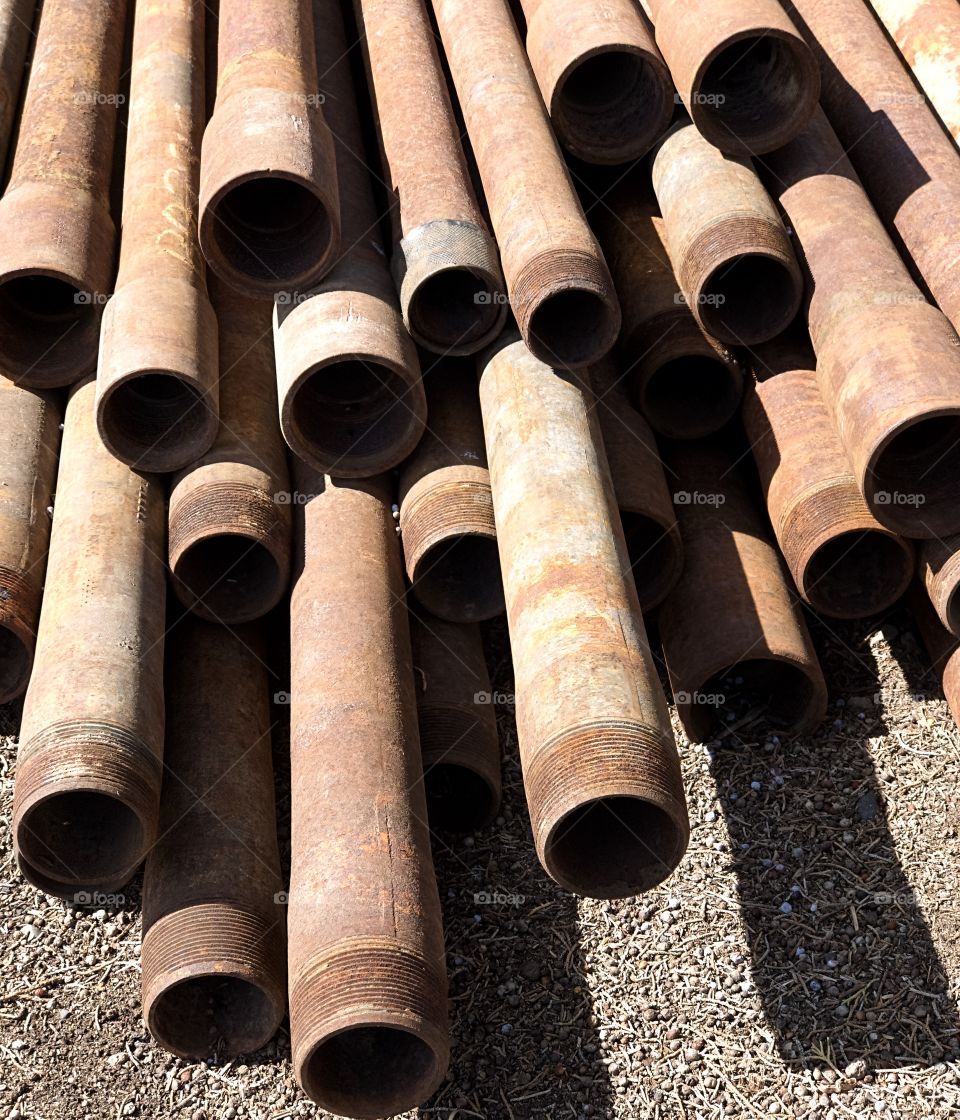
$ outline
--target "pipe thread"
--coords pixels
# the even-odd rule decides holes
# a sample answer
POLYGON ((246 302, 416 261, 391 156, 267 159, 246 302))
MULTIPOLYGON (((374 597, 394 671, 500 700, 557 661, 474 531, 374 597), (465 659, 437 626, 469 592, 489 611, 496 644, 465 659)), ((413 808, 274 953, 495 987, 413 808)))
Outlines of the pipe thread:
POLYGON ((453 537, 473 535, 491 538, 496 537, 491 488, 488 481, 470 480, 444 480, 442 470, 434 475, 436 481, 422 488, 413 498, 404 502, 400 512, 401 536, 408 578, 415 583, 417 569, 426 554, 438 544, 453 537))
POLYGON ((206 484, 189 492, 182 497, 171 501, 169 516, 169 555, 173 568, 187 548, 203 539, 222 534, 245 536, 262 545, 276 557, 285 551, 286 535, 282 509, 273 498, 259 486, 238 481, 226 481, 206 484))
POLYGON ((568 290, 592 292, 609 306, 617 306, 616 298, 608 272, 600 254, 574 250, 556 249, 540 253, 527 262, 517 275, 510 292, 510 302, 519 327, 525 339, 528 335, 531 318, 544 300, 568 290))
POLYGON ((499 788, 499 743, 495 725, 477 715, 480 707, 473 709, 448 705, 433 705, 429 703, 418 707, 418 714, 422 760, 424 771, 435 765, 460 766, 477 774, 493 788, 499 788))
POLYGON ((794 257, 786 232, 782 226, 762 217, 745 214, 736 214, 724 218, 698 233, 680 253, 680 265, 677 276, 681 289, 693 309, 698 306, 702 288, 716 269, 734 258, 748 254, 764 255, 781 261, 788 270, 797 271, 794 257))
POLYGON ((23 637, 22 631, 35 635, 41 600, 41 583, 39 577, 40 568, 35 568, 31 571, 18 570, 0 566, 0 625, 6 625, 23 637))

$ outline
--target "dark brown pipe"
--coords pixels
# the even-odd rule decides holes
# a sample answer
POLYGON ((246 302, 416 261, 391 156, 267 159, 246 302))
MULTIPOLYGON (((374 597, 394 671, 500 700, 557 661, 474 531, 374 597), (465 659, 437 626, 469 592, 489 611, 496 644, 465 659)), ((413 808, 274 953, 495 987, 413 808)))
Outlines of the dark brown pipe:
POLYGON ((220 330, 220 401, 221 423, 213 448, 174 480, 169 503, 169 564, 177 597, 189 609, 208 620, 234 624, 263 616, 281 599, 289 583, 291 535, 291 500, 285 449, 278 429, 270 302, 246 300, 219 281, 213 285, 220 330))
POLYGON ((826 686, 805 623, 795 601, 782 561, 749 497, 733 460, 717 443, 673 444, 666 455, 667 468, 674 472, 675 498, 684 550, 684 569, 680 580, 660 608, 658 619, 666 663, 679 717, 690 740, 701 741, 722 727, 717 721, 737 715, 736 705, 743 704, 772 724, 798 734, 814 729, 826 713, 826 686))
POLYGON ((941 681, 943 692, 955 722, 960 726, 960 651, 960 640, 952 633, 944 628, 922 586, 916 582, 910 588, 908 602, 933 668, 941 681))
POLYGON ((539 361, 516 335, 508 332, 483 358, 480 390, 516 680, 518 736, 525 789, 537 853, 545 869, 563 888, 594 897, 619 897, 650 889, 671 874, 686 849, 689 827, 677 753, 661 688, 651 657, 622 532, 590 386, 585 374, 558 370, 539 361))
POLYGON ((359 28, 367 59, 369 83, 379 132, 384 170, 393 197, 394 243, 392 266, 404 322, 412 337, 427 349, 444 354, 472 354, 488 343, 501 331, 508 310, 498 250, 479 207, 469 175, 425 0, 355 0, 359 28))
POLYGON ((501 799, 500 748, 491 686, 485 661, 479 626, 472 624, 455 624, 421 612, 409 616, 427 811, 432 828, 467 833, 487 824, 496 815, 501 799))
POLYGON ((720 430, 736 412, 741 398, 743 378, 739 364, 726 346, 705 332, 692 314, 674 276, 667 249, 663 223, 648 183, 633 175, 612 192, 604 206, 597 208, 598 230, 622 306, 623 322, 619 347, 629 398, 657 433, 671 438, 698 438, 720 430))
POLYGON ((268 297, 281 290, 300 289, 315 283, 332 268, 339 252, 340 232, 336 158, 331 130, 324 119, 323 97, 318 86, 312 0, 219 0, 217 93, 214 111, 202 140, 199 240, 208 263, 219 276, 249 297, 268 297))
POLYGON ((598 416, 633 577, 642 611, 646 613, 660 604, 679 578, 683 563, 682 546, 674 508, 653 432, 627 401, 618 369, 609 361, 592 369, 592 379, 596 395, 595 409, 598 416))
POLYGON ((436 368, 426 380, 429 425, 418 447, 400 475, 400 527, 407 575, 417 599, 432 613, 451 622, 474 622, 494 617, 505 609, 489 476, 475 372, 468 365, 449 361, 436 368))
POLYGON ((0 376, 0 430, 4 443, 0 459, 0 703, 6 704, 25 690, 30 677, 39 620, 50 533, 52 498, 57 471, 62 403, 56 395, 23 389, 0 376))
POLYGON ((960 235, 955 221, 960 210, 960 156, 869 9, 869 0, 796 0, 788 6, 819 60, 823 76, 822 105, 880 217, 909 254, 938 306, 960 332, 960 235))
POLYGON ((19 866, 29 881, 48 893, 75 899, 78 892, 113 891, 129 879, 153 843, 157 830, 163 750, 163 643, 165 630, 164 493, 157 479, 137 473, 113 457, 98 438, 94 410, 95 384, 92 378, 74 389, 67 407, 49 559, 33 672, 24 704, 13 806, 14 843, 19 866))
POLYGON ((217 324, 206 290, 203 261, 197 236, 197 195, 200 147, 205 118, 204 69, 204 4, 189 0, 157 0, 136 5, 118 286, 104 313, 98 380, 97 419, 102 440, 117 457, 138 469, 165 472, 183 468, 209 449, 217 433, 217 324))
POLYGON ((546 362, 581 367, 600 359, 614 344, 620 327, 619 307, 602 253, 586 221, 564 164, 506 0, 433 0, 433 7, 489 207, 493 229, 499 243, 512 311, 529 348, 546 362))
POLYGON ((882 526, 871 513, 858 488, 829 413, 819 393, 812 351, 805 340, 784 336, 755 350, 757 382, 749 384, 744 402, 743 418, 765 494, 769 515, 781 551, 803 599, 822 615, 854 619, 880 612, 900 598, 912 580, 915 553, 911 544, 882 526))
POLYGON ((37 388, 71 385, 95 369, 102 311, 113 280, 115 236, 109 198, 126 14, 126 0, 46 0, 43 6, 9 182, 0 205, 0 373, 24 385, 37 388))
POLYGON ((0 0, 0 167, 5 167, 19 102, 21 89, 25 75, 25 63, 33 30, 36 7, 36 0, 0 0))
POLYGON ((920 547, 919 568, 924 585, 941 624, 953 634, 960 635, 960 535, 955 534, 942 539, 938 538, 925 540, 920 547))
POLYGON ((821 394, 832 416, 859 486, 873 515, 885 526, 911 538, 941 536, 960 530, 960 342, 945 316, 924 300, 886 234, 827 120, 819 110, 807 130, 790 144, 764 158, 768 185, 775 191, 802 246, 812 282, 808 316, 821 394))
POLYGON ((656 41, 668 65, 679 93, 699 132, 719 150, 744 156, 766 153, 786 143, 804 128, 816 106, 821 83, 815 58, 777 0, 643 0, 655 24, 656 41))
POLYGON ((562 145, 573 155, 591 164, 622 164, 639 158, 654 144, 670 122, 674 109, 672 80, 638 4, 630 0, 521 0, 527 26, 526 50, 554 128, 562 145))
POLYGON ((183 1057, 200 1060, 215 1052, 222 1057, 255 1051, 272 1039, 285 1013, 285 911, 276 828, 267 674, 258 633, 250 628, 236 632, 188 617, 177 622, 168 645, 165 768, 158 840, 146 860, 143 889, 142 998, 144 1020, 159 1045, 183 1057))
POLYGON ((289 914, 289 968, 291 1041, 295 1074, 309 1097, 333 1113, 363 1118, 393 1115, 421 1104, 441 1083, 448 1063, 447 992, 440 907, 431 856, 416 719, 416 701, 399 549, 387 478, 350 482, 312 477, 302 471, 297 487, 314 498, 304 505, 304 566, 292 593, 292 691, 292 859, 289 914))
POLYGON ((336 145, 344 248, 322 285, 310 292, 289 291, 278 294, 275 312, 275 339, 281 427, 287 443, 298 457, 319 471, 329 471, 341 477, 365 477, 392 468, 413 451, 423 431, 427 411, 416 349, 403 324, 385 251, 378 234, 379 216, 374 205, 369 172, 362 158, 363 145, 341 16, 333 0, 315 0, 318 61, 325 107, 336 145))

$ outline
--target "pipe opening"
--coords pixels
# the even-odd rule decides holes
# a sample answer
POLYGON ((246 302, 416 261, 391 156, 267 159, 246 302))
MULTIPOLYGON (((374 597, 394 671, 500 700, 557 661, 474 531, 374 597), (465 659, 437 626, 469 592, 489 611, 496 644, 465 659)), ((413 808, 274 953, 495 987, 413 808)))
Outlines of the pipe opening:
POLYGON ((412 581, 414 593, 423 606, 440 618, 460 622, 482 621, 494 617, 504 610, 504 597, 498 548, 496 538, 466 533, 445 538, 424 552, 416 565, 412 581))
POLYGON ((435 1083, 438 1058, 425 1041, 405 1029, 380 1025, 360 1025, 342 1031, 317 1044, 308 1057, 301 1072, 301 1081, 307 1094, 330 1111, 339 1115, 365 1118, 392 1116, 416 1105, 426 1098, 435 1083))
POLYGON ((191 384, 167 373, 152 371, 131 378, 118 384, 105 396, 102 406, 102 420, 107 440, 117 453, 135 466, 156 467, 156 461, 174 453, 179 461, 185 457, 189 460, 192 449, 198 457, 206 448, 211 438, 212 417, 203 395, 191 384))
POLYGON ((151 1032, 165 1048, 175 1053, 199 1059, 214 1052, 220 1043, 230 1055, 249 1053, 259 1048, 272 1038, 277 1018, 274 1003, 262 989, 247 980, 227 975, 189 977, 160 992, 152 1004, 149 1015, 151 1032))
POLYGON ((23 641, 13 630, 0 623, 0 703, 4 703, 21 693, 28 682, 32 664, 32 654, 23 641))
POLYGON ((960 504, 960 415, 946 415, 921 419, 896 433, 880 451, 867 475, 865 491, 869 505, 881 521, 907 535, 946 536, 957 531, 957 509, 960 504))
POLYGON ((678 574, 678 554, 675 538, 662 524, 650 517, 637 512, 621 510, 620 514, 632 573, 642 608, 648 610, 662 600, 673 585, 678 574))
POLYGON ((182 552, 174 567, 174 577, 187 593, 187 607, 203 617, 228 624, 253 620, 268 612, 280 596, 281 572, 276 559, 265 545, 245 534, 219 533, 198 539, 182 552))
POLYGON ((731 367, 718 359, 696 354, 671 359, 649 374, 645 380, 637 378, 633 383, 636 406, 658 433, 676 438, 697 438, 719 430, 738 409, 742 388, 741 380, 731 367))
POLYGON ((528 322, 528 331, 531 341, 535 342, 542 360, 549 364, 577 367, 587 365, 603 353, 606 340, 613 335, 613 312, 606 302, 597 294, 588 290, 566 289, 542 299, 533 310, 528 322))
POLYGON ((750 252, 736 257, 720 266, 707 278, 701 289, 698 315, 706 330, 717 337, 733 343, 748 345, 767 340, 782 332, 794 318, 799 307, 800 293, 797 275, 782 260, 750 252))
POLYGON ((412 333, 443 349, 460 348, 487 337, 495 328, 502 313, 502 293, 491 289, 485 278, 465 268, 451 268, 429 275, 412 293, 408 307, 408 315, 412 333))
POLYGON ((569 812, 553 826, 545 844, 544 862, 558 882, 570 889, 594 897, 624 897, 642 892, 655 886, 672 874, 686 839, 674 819, 663 809, 639 797, 614 796, 587 801, 569 812))
POLYGON ((53 794, 38 802, 24 814, 19 826, 18 845, 26 862, 42 876, 57 882, 74 882, 79 887, 113 883, 132 870, 142 857, 145 840, 142 824, 134 811, 115 797, 98 792, 80 790, 53 794))
POLYGON ((835 617, 847 618, 864 617, 891 605, 905 590, 913 571, 913 556, 895 537, 873 530, 860 530, 842 533, 820 546, 811 557, 803 574, 804 593, 815 609, 835 617))
POLYGON ((460 833, 473 831, 488 820, 493 808, 494 792, 482 776, 464 766, 453 763, 438 762, 433 764, 427 763, 424 770, 424 780, 429 822, 433 829, 460 833))
POLYGON ((98 342, 102 303, 100 294, 82 292, 73 284, 57 277, 41 274, 16 276, 0 284, 0 328, 5 360, 11 369, 30 373, 35 377, 58 376, 61 369, 74 369, 78 353, 89 352, 93 355, 90 366, 92 371, 98 342))
POLYGON ((757 709, 762 720, 777 728, 788 729, 802 721, 815 702, 816 692, 813 681, 799 665, 770 657, 743 660, 713 675, 691 695, 686 718, 693 732, 691 738, 703 739, 714 728, 722 735, 722 724, 730 717, 735 719, 747 711, 757 709))

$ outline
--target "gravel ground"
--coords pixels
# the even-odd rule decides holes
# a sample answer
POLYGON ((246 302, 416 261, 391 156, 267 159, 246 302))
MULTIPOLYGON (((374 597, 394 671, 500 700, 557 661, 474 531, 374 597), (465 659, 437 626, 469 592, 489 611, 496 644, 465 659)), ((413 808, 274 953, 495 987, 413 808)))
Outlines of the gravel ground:
MULTIPOLYGON (((534 859, 523 800, 511 706, 499 707, 505 755, 505 803, 497 824, 473 836, 436 842, 435 853, 448 939, 453 1055, 448 1083, 420 1113, 424 1118, 624 1117, 947 1117, 960 1115, 960 835, 960 737, 901 610, 882 625, 815 626, 815 635, 831 691, 829 718, 820 734, 800 740, 770 738, 760 724, 743 722, 712 746, 681 744, 693 833, 686 861, 667 884, 643 898, 613 903, 575 900, 551 884, 534 859)), ((139 1018, 139 883, 133 883, 115 905, 84 911, 48 899, 23 883, 14 869, 6 827, 0 840, 3 964, 0 982, 0 1119, 90 1117, 272 1118, 326 1115, 304 1100, 292 1077, 286 1031, 265 1051, 233 1063, 188 1064, 153 1046, 139 1018)), ((9 821, 18 709, 0 710, 2 797, 9 821)), ((510 694, 511 676, 502 624, 487 633, 495 689, 510 694)), ((281 809, 289 807, 280 766, 281 809)))

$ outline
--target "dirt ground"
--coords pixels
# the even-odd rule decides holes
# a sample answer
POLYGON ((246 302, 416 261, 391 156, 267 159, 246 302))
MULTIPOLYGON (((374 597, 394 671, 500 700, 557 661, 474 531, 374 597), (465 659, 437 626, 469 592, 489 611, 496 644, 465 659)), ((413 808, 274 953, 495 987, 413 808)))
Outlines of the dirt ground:
MULTIPOLYGON (((743 724, 713 746, 681 744, 692 827, 690 849, 680 869, 663 887, 641 898, 612 903, 576 900, 554 886, 535 862, 522 792, 511 706, 500 705, 506 799, 498 822, 470 837, 436 837, 435 859, 445 913, 451 995, 452 1062, 446 1086, 418 1113, 425 1118, 681 1117, 960 1117, 960 737, 901 609, 877 624, 817 625, 814 632, 830 689, 829 717, 819 734, 802 739, 769 737, 760 724, 743 724)), ((196 1120, 325 1116, 302 1096, 293 1079, 285 1030, 265 1051, 228 1064, 182 1062, 153 1046, 139 1016, 139 885, 135 881, 111 907, 81 910, 49 899, 21 881, 11 859, 9 832, 18 709, 0 715, 3 828, 0 832, 2 967, 0 971, 0 1120, 182 1116, 196 1120)), ((486 633, 496 691, 511 693, 511 677, 503 625, 486 633)), ((276 740, 281 813, 290 806, 284 779, 284 735, 276 740)))

